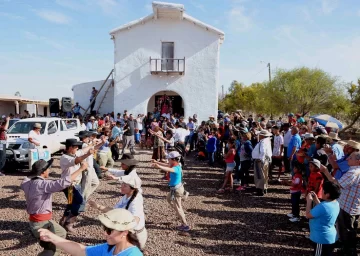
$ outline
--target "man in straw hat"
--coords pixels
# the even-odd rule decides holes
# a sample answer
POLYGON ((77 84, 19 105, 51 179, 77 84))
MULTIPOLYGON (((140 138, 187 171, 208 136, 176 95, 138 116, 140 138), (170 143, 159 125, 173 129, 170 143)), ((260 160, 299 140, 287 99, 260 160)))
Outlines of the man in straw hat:
POLYGON ((28 141, 36 148, 40 147, 41 145, 40 139, 41 131, 42 127, 40 123, 35 123, 32 130, 29 132, 28 137, 28 141))
POLYGON ((344 157, 344 153, 342 148, 338 143, 341 139, 339 138, 337 133, 331 132, 328 135, 328 136, 331 141, 330 146, 332 147, 325 150, 326 153, 335 155, 337 161, 344 157))
POLYGON ((321 172, 326 176, 328 180, 339 185, 341 189, 341 194, 339 200, 340 207, 340 211, 337 222, 338 232, 339 237, 342 244, 342 255, 357 256, 357 232, 358 222, 360 215, 360 205, 359 201, 360 195, 360 152, 357 151, 352 153, 347 159, 349 170, 338 180, 333 177, 325 166, 321 166, 321 172))
POLYGON ((127 210, 123 209, 114 209, 98 216, 103 227, 106 243, 92 246, 87 246, 74 242, 62 238, 45 229, 39 230, 41 240, 53 243, 67 253, 73 255, 85 255, 89 256, 110 255, 108 256, 115 255, 122 256, 120 255, 143 256, 139 248, 139 242, 134 233, 134 229, 137 224, 135 217, 127 210))
POLYGON ((254 181, 257 193, 255 195, 262 196, 267 193, 268 181, 268 175, 269 167, 272 157, 271 143, 270 138, 272 134, 266 130, 259 131, 259 142, 255 147, 252 152, 252 157, 254 161, 254 181))
MULTIPOLYGON (((86 160, 86 158, 93 154, 95 152, 93 146, 88 147, 78 151, 78 149, 82 147, 83 143, 74 139, 68 139, 64 142, 61 143, 66 146, 65 152, 60 159, 60 167, 62 171, 61 177, 65 177, 74 173, 79 169, 82 168, 82 162, 86 160)), ((81 183, 82 175, 78 174, 72 182, 71 186, 63 190, 68 200, 68 204, 60 221, 60 225, 64 226, 68 232, 73 233, 74 231, 73 226, 80 212, 80 209, 82 205, 84 200, 82 194, 81 187, 81 183)), ((85 163, 84 164, 87 168, 89 164, 85 163)))
MULTIPOLYGON (((46 229, 52 231, 57 235, 64 238, 66 237, 66 231, 52 219, 52 193, 59 192, 71 185, 71 182, 75 180, 77 176, 87 169, 87 163, 82 164, 80 168, 73 173, 62 177, 61 179, 55 180, 48 180, 51 164, 53 163, 53 159, 49 160, 51 161, 39 160, 32 165, 32 171, 28 177, 24 179, 21 185, 21 188, 25 193, 27 212, 29 215, 29 223, 30 229, 36 238, 40 238, 39 229, 46 229)), ((40 246, 44 248, 44 251, 40 255, 58 255, 59 251, 54 244, 46 242, 40 242, 40 246)))
POLYGON ((87 131, 92 130, 97 130, 98 128, 98 122, 97 124, 96 120, 94 116, 91 116, 86 126, 86 129, 87 131))

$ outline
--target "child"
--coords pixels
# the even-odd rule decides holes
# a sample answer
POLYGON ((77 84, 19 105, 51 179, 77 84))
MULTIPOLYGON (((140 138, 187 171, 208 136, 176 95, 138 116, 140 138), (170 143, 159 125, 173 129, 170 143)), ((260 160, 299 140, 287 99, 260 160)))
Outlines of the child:
POLYGON ((233 178, 232 173, 235 167, 235 163, 234 160, 236 152, 235 149, 235 141, 231 139, 230 139, 227 144, 228 148, 228 151, 224 157, 224 158, 226 165, 225 178, 224 182, 222 186, 217 192, 217 193, 221 194, 225 192, 225 188, 229 181, 230 185, 230 189, 232 192, 233 186, 233 178))
POLYGON ((318 198, 322 198, 322 188, 324 180, 324 178, 321 172, 320 171, 321 164, 319 160, 315 159, 313 159, 313 160, 309 162, 310 175, 308 179, 308 183, 306 191, 306 195, 312 191, 316 194, 318 198))
POLYGON ((215 154, 215 153, 217 150, 217 142, 216 133, 216 129, 212 129, 211 131, 211 135, 209 137, 205 136, 209 139, 207 139, 206 149, 208 154, 209 160, 209 164, 210 166, 214 166, 215 154))
POLYGON ((240 169, 239 171, 241 187, 240 185, 237 189, 237 191, 242 191, 246 189, 249 185, 249 171, 251 167, 252 163, 252 162, 251 158, 253 149, 251 141, 251 136, 252 136, 250 132, 246 132, 248 133, 242 135, 242 141, 240 149, 240 169))
POLYGON ((176 228, 180 231, 187 232, 191 230, 186 220, 184 212, 182 208, 181 200, 187 200, 189 193, 184 188, 182 181, 182 175, 183 175, 181 166, 179 164, 179 160, 181 156, 178 151, 173 151, 168 154, 167 158, 169 162, 169 164, 162 163, 152 160, 153 165, 152 166, 161 170, 162 171, 170 173, 170 179, 169 183, 170 191, 167 197, 168 202, 175 210, 176 214, 182 223, 182 225, 176 228))
POLYGON ((154 139, 153 152, 152 159, 157 160, 164 161, 164 141, 161 139, 159 138, 163 138, 163 134, 160 130, 159 126, 156 126, 153 132, 150 132, 154 135, 154 139))
POLYGON ((288 219, 292 222, 296 222, 300 221, 300 201, 302 189, 302 170, 300 165, 299 164, 295 164, 293 169, 294 171, 294 176, 293 176, 291 181, 283 181, 282 184, 291 186, 290 188, 291 198, 292 212, 286 215, 291 219, 288 219))

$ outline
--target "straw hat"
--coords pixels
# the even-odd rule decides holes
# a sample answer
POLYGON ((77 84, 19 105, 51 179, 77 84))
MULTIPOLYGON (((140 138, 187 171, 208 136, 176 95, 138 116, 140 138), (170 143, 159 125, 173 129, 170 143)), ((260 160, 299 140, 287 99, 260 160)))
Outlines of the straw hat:
POLYGON ((120 183, 124 183, 129 185, 129 186, 133 188, 138 189, 140 188, 139 184, 137 183, 135 178, 133 176, 129 175, 124 175, 126 176, 123 176, 119 179, 120 183))
POLYGON ((270 132, 266 130, 262 130, 261 132, 260 130, 259 136, 267 137, 271 137, 272 136, 272 132, 271 134, 270 132))
POLYGON ((338 136, 338 134, 334 132, 330 132, 328 135, 332 140, 336 141, 340 141, 341 140, 338 136))
POLYGON ((347 141, 347 145, 355 149, 360 150, 360 143, 357 142, 352 140, 348 140, 350 141, 347 141))
POLYGON ((41 129, 42 127, 40 123, 35 123, 33 127, 34 128, 41 129))
POLYGON ((131 231, 136 227, 137 223, 134 216, 127 210, 123 209, 117 208, 100 215, 98 217, 101 223, 108 228, 119 231, 131 231))

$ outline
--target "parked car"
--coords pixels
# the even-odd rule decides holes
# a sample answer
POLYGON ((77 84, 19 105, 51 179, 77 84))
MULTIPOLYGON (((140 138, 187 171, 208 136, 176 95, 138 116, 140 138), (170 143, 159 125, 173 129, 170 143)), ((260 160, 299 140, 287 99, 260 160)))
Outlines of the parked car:
POLYGON ((11 126, 7 133, 8 138, 7 143, 7 148, 6 152, 7 162, 13 162, 21 164, 29 164, 29 156, 30 150, 35 148, 33 144, 28 141, 28 133, 32 130, 35 123, 40 123, 42 127, 39 140, 40 142, 40 148, 47 148, 51 154, 58 152, 65 147, 60 143, 69 138, 76 138, 75 134, 79 132, 81 128, 80 121, 77 119, 43 118, 29 118, 27 119, 23 119, 16 122, 11 126))
POLYGON ((11 126, 15 123, 21 119, 15 118, 17 119, 13 118, 15 119, 10 119, 9 122, 9 128, 11 128, 11 126))

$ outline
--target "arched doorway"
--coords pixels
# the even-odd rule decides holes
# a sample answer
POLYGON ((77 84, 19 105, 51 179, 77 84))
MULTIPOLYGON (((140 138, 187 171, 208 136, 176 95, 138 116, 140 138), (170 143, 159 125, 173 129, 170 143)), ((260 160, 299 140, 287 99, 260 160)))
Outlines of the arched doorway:
POLYGON ((179 116, 183 116, 184 114, 184 102, 181 96, 177 93, 173 91, 160 91, 153 95, 152 96, 149 100, 147 108, 147 112, 153 112, 155 108, 162 114, 176 114, 179 116))

